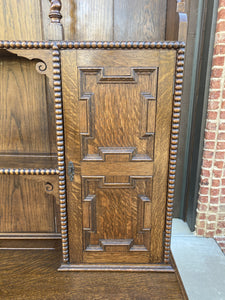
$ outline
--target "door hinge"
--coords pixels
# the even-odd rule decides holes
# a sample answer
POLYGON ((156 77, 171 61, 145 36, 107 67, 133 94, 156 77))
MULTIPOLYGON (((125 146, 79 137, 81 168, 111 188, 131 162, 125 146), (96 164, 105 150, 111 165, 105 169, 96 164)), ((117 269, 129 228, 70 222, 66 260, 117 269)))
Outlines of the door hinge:
POLYGON ((75 170, 74 165, 72 161, 70 161, 68 165, 68 175, 70 179, 70 181, 73 181, 75 173, 75 170))

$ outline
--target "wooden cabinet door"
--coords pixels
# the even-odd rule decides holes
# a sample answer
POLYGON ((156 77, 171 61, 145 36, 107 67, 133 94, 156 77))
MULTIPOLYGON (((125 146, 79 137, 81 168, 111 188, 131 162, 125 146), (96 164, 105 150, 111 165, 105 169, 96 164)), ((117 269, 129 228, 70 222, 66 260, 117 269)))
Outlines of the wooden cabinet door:
POLYGON ((118 264, 122 265, 153 264, 163 262, 164 236, 167 195, 167 186, 173 95, 174 76, 176 61, 176 51, 172 49, 75 49, 61 51, 62 71, 62 85, 64 110, 66 166, 74 165, 74 177, 67 176, 67 196, 69 253, 71 268, 95 269, 99 265, 105 266, 118 264))

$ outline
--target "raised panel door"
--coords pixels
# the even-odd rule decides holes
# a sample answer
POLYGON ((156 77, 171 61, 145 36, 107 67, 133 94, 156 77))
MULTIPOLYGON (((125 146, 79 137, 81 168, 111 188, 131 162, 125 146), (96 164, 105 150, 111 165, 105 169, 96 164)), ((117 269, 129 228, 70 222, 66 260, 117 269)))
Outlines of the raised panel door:
POLYGON ((69 250, 70 262, 74 269, 92 265, 92 269, 99 264, 103 266, 115 264, 126 265, 163 263, 163 258, 165 221, 170 138, 173 97, 173 87, 176 58, 176 51, 163 49, 152 50, 148 49, 126 50, 118 49, 96 50, 87 49, 83 50, 66 50, 61 52, 62 60, 62 79, 65 129, 66 161, 67 167, 72 161, 75 171, 74 178, 67 177, 67 195, 69 250))

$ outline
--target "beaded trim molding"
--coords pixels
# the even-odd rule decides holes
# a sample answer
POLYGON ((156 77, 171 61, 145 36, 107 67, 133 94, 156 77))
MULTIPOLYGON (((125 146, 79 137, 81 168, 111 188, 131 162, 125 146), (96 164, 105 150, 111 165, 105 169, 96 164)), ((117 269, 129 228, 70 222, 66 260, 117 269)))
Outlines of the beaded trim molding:
POLYGON ((116 42, 110 41, 49 41, 6 41, 0 40, 0 49, 52 49, 53 77, 53 84, 55 104, 56 134, 56 138, 58 162, 58 168, 56 169, 8 169, 0 169, 0 174, 17 175, 59 175, 59 190, 60 210, 63 262, 69 263, 68 227, 67 222, 66 187, 65 158, 63 110, 62 92, 61 67, 60 50, 69 49, 172 49, 176 50, 177 55, 173 104, 170 146, 170 152, 168 178, 167 202, 166 211, 165 233, 164 250, 164 264, 170 264, 170 245, 172 225, 172 216, 175 186, 177 154, 180 119, 181 101, 182 95, 184 68, 185 43, 176 41, 152 42, 141 41, 137 42, 129 41, 120 41, 116 42))
POLYGON ((166 49, 174 49, 185 48, 185 42, 169 41, 158 42, 136 41, 126 41, 128 42, 122 41, 85 41, 45 41, 6 41, 0 40, 0 49, 41 49, 50 49, 56 47, 61 50, 66 49, 82 49, 86 48, 91 49, 89 48, 97 49, 95 48, 102 49, 150 49, 161 49, 159 48, 166 49))

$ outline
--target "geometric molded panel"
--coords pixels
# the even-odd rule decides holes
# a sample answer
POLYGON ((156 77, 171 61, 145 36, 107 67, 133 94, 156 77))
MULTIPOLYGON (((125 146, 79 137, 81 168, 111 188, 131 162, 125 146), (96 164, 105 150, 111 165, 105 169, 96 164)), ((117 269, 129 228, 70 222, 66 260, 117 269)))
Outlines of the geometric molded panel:
POLYGON ((149 251, 150 247, 151 219, 151 207, 152 177, 145 176, 143 177, 125 176, 108 176, 110 177, 100 176, 95 177, 83 177, 82 183, 83 187, 82 199, 83 211, 84 251, 118 252, 149 251))
POLYGON ((82 160, 87 161, 153 161, 156 109, 156 97, 157 77, 158 69, 150 67, 132 68, 124 68, 103 67, 99 68, 79 68, 80 80, 80 95, 79 99, 80 105, 80 120, 81 150, 82 160))

